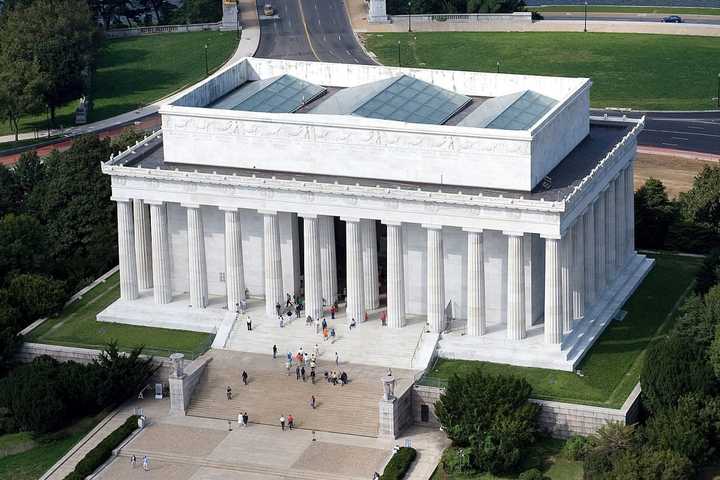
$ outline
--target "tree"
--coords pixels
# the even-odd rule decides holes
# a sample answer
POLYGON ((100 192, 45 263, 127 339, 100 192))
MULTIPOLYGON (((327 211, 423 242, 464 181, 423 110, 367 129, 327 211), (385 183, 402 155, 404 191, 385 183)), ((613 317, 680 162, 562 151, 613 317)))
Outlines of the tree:
POLYGON ((689 338, 673 336, 659 341, 651 345, 647 352, 640 378, 642 389, 643 402, 650 412, 656 413, 665 408, 672 408, 676 406, 679 398, 686 394, 691 393, 709 394, 715 391, 717 382, 703 347, 689 338))
POLYGON ((43 162, 37 154, 35 150, 22 153, 13 169, 19 202, 23 211, 27 213, 33 209, 30 198, 37 187, 42 185, 45 171, 43 162))
POLYGON ((45 240, 45 229, 37 219, 32 216, 24 214, 18 215, 11 213, 0 218, 0 273, 0 286, 6 282, 11 274, 29 272, 41 272, 46 268, 46 254, 47 246, 45 240))
POLYGON ((137 394, 159 367, 154 361, 152 357, 141 357, 143 347, 134 348, 130 353, 126 354, 120 352, 117 346, 117 342, 110 342, 93 363, 99 373, 99 383, 97 384, 98 402, 103 406, 119 404, 130 397, 137 394))
POLYGON ((51 2, 35 1, 27 5, 19 5, 6 14, 0 33, 0 42, 3 46, 3 55, 14 85, 32 75, 32 90, 38 92, 42 101, 50 110, 51 118, 54 122, 56 108, 87 93, 86 80, 94 65, 95 57, 99 41, 96 25, 87 4, 84 0, 58 0, 51 2))
POLYGON ((37 64, 33 62, 13 62, 0 41, 0 117, 9 123, 15 135, 15 140, 18 141, 19 129, 19 120, 25 114, 37 112, 42 110, 42 103, 39 99, 39 74, 37 64))
POLYGON ((622 452, 612 465, 612 469, 607 475, 607 480, 688 480, 692 479, 693 468, 692 463, 685 457, 680 454, 670 450, 658 450, 651 448, 643 448, 639 449, 629 449, 622 452))
POLYGON ((669 199, 665 188, 661 181, 650 177, 641 188, 635 193, 635 219, 636 225, 635 232, 637 246, 643 248, 662 248, 670 226, 673 221, 675 215, 673 206, 669 199))
POLYGON ((585 476, 584 478, 590 480, 607 478, 608 473, 613 470, 615 462, 627 451, 635 448, 638 441, 634 426, 630 425, 625 425, 618 422, 608 422, 597 431, 594 435, 590 437, 591 449, 586 456, 583 464, 585 476))
POLYGON ((18 310, 24 326, 39 318, 59 312, 62 308, 66 298, 65 283, 42 275, 34 274, 21 274, 11 278, 8 287, 8 291, 14 304, 18 310))
POLYGON ((4 165, 0 164, 0 216, 4 215, 10 212, 17 212, 19 207, 20 192, 13 171, 4 165))
POLYGON ((704 349, 708 348, 715 338, 717 325, 720 324, 720 285, 711 288, 703 297, 695 295, 688 298, 682 306, 680 311, 681 315, 674 329, 673 334, 678 337, 684 338, 699 345, 704 349))
POLYGON ((720 249, 715 249, 706 256, 696 276, 695 292, 700 295, 704 295, 715 285, 720 283, 720 249))
POLYGON ((686 221, 702 224, 713 230, 716 233, 720 233, 720 167, 716 166, 707 166, 695 177, 692 189, 687 192, 681 193, 680 198, 681 211, 686 221))

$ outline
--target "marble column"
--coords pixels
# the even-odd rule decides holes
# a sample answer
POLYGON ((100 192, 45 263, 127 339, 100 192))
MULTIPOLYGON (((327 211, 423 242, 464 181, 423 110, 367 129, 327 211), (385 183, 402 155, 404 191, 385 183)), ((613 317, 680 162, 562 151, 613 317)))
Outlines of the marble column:
POLYGON ((584 226, 585 230, 584 235, 585 252, 584 261, 585 285, 585 297, 586 305, 589 307, 596 302, 596 286, 595 282, 596 278, 595 271, 596 244, 595 239, 595 220, 593 203, 586 210, 584 216, 584 226))
POLYGON ((635 244, 634 195, 634 180, 633 163, 631 162, 625 171, 626 205, 626 214, 625 218, 627 234, 626 235, 626 254, 628 257, 628 261, 635 250, 635 244))
POLYGON ((443 237, 442 226, 436 225, 423 225, 427 232, 427 321, 432 332, 440 332, 444 330, 446 321, 445 316, 444 262, 443 237))
POLYGON ((133 300, 139 297, 139 292, 135 248, 134 229, 133 210, 131 201, 124 199, 115 199, 117 206, 118 253, 119 257, 120 285, 120 298, 123 300, 133 300))
POLYGON ((153 296, 156 304, 165 304, 170 303, 172 299, 171 276, 171 261, 169 245, 169 236, 166 204, 162 202, 158 202, 150 204, 152 248, 153 296))
POLYGON ((584 216, 579 216, 573 228, 572 235, 573 233, 572 278, 571 292, 572 296, 572 321, 579 321, 583 319, 585 314, 585 303, 586 299, 585 286, 585 263, 584 216))
POLYGON ((572 263, 573 245, 572 230, 568 229, 562 237, 560 241, 561 284, 562 315, 563 331, 566 332, 572 330, 572 286, 572 263))
POLYGON ((277 302, 283 305, 285 301, 283 289, 282 261, 281 254, 278 215, 276 211, 259 211, 263 214, 264 228, 264 275, 266 315, 270 317, 277 317, 276 306, 277 302))
POLYGON ((609 287, 613 284, 616 274, 616 218, 615 195, 616 185, 615 180, 610 182, 609 187, 605 195, 606 197, 606 241, 606 265, 605 269, 606 283, 609 287))
POLYGON ((150 217, 149 208, 144 204, 143 200, 137 199, 133 199, 133 206, 135 242, 136 259, 139 288, 144 289, 152 288, 153 284, 153 274, 152 267, 150 217))
POLYGON ((337 267, 334 222, 334 217, 328 216, 318 216, 319 225, 320 247, 321 269, 322 297, 325 301, 325 303, 331 305, 337 300, 337 267))
POLYGON ((405 311, 404 276, 402 226, 400 222, 384 222, 387 227, 387 324, 389 327, 398 328, 405 326, 405 311))
POLYGON ((625 201, 625 177, 624 172, 621 172, 616 180, 615 198, 616 212, 615 222, 616 226, 615 251, 616 249, 616 261, 615 265, 617 272, 620 272, 625 261, 626 257, 625 237, 626 233, 626 229, 625 216, 626 212, 625 201))
POLYGON ((242 245, 241 227, 240 214, 238 209, 233 207, 223 208, 225 220, 225 276, 227 303, 227 307, 229 311, 234 312, 238 303, 245 299, 245 288, 242 245))
POLYGON ((376 221, 373 219, 361 219, 361 237, 363 254, 364 296, 365 310, 372 310, 378 308, 379 304, 379 296, 378 261, 376 227, 376 221))
POLYGON ((471 336, 480 336, 486 334, 485 297, 484 268, 484 251, 483 234, 482 230, 473 230, 467 229, 467 244, 468 248, 467 259, 468 263, 467 268, 467 334, 471 336))
POLYGON ((346 268, 347 278, 346 283, 347 287, 346 320, 348 323, 354 318, 358 323, 363 321, 365 312, 363 262, 360 220, 356 218, 342 218, 346 223, 346 268))
POLYGON ((523 232, 503 232, 507 237, 508 241, 507 258, 507 337, 512 340, 519 340, 526 338, 525 305, 525 292, 523 238, 523 232))
POLYGON ((601 192, 595 204, 595 249, 596 253, 595 264, 595 285, 596 299, 600 299, 603 295, 606 284, 606 229, 605 212, 606 214, 605 203, 605 192, 601 192))
POLYGON ((189 280, 190 302, 191 306, 195 308, 205 308, 208 303, 208 289, 203 222, 201 209, 199 205, 182 205, 186 208, 187 216, 187 229, 189 272, 189 280))
POLYGON ((545 278, 544 319, 544 339, 546 344, 562 344, 563 334, 562 296, 561 255, 561 240, 553 238, 545 238, 545 278))
POLYGON ((321 263, 320 248, 319 221, 317 215, 307 214, 302 214, 303 219, 304 239, 304 281, 305 303, 306 314, 316 318, 321 316, 323 307, 322 296, 321 263))

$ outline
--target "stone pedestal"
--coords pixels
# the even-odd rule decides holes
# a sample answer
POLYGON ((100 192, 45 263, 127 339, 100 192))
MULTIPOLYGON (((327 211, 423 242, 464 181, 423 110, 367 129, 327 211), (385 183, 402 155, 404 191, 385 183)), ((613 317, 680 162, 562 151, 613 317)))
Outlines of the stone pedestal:
POLYGON ((399 421, 399 416, 397 410, 397 399, 393 398, 392 400, 381 399, 379 403, 379 429, 378 433, 379 437, 394 439, 398 437, 400 428, 399 421))
POLYGON ((390 21, 386 9, 386 0, 369 0, 368 23, 389 23, 390 21))

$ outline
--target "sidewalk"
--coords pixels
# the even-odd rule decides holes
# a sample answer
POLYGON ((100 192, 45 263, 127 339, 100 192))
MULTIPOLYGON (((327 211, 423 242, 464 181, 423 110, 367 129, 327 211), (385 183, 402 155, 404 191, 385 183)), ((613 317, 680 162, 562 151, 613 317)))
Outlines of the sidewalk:
MULTIPOLYGON (((72 137, 88 133, 107 130, 120 125, 130 124, 139 121, 157 113, 162 105, 171 102, 194 87, 190 86, 182 90, 174 93, 151 104, 123 114, 88 124, 59 130, 51 130, 50 135, 52 136, 61 134, 65 137, 72 137)), ((235 52, 224 65, 230 64, 243 57, 252 57, 258 48, 260 37, 260 27, 254 0, 241 0, 240 9, 243 27, 240 41, 235 52)), ((0 136, 0 148, 3 142, 11 142, 15 140, 14 134, 0 136)), ((19 134, 19 140, 35 138, 35 132, 28 132, 19 134)), ((42 141, 42 137, 37 140, 42 141)))

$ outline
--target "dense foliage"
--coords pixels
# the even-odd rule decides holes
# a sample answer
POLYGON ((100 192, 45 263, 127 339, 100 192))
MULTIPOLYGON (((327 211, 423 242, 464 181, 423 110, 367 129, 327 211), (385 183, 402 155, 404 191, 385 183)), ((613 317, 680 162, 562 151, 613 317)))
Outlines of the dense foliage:
POLYGON ((138 415, 132 415, 119 427, 111 433, 96 446, 88 452, 82 460, 78 463, 73 471, 65 477, 65 480, 83 480, 109 459, 112 455, 112 451, 122 443, 134 430, 138 428, 138 415))
POLYGON ((407 0, 387 0, 387 10, 389 14, 406 14, 410 12, 414 14, 443 14, 466 13, 509 13, 523 10, 527 4, 522 0, 416 0, 408 2, 407 0))
POLYGON ((405 476, 416 457, 417 453, 414 448, 406 447, 401 447, 393 456, 387 464, 381 476, 381 480, 402 480, 405 476))
POLYGON ((435 412, 444 430, 455 445, 464 449, 470 466, 474 469, 496 473, 509 471, 518 465, 524 448, 534 441, 536 430, 536 418, 539 412, 539 406, 528 401, 532 389, 525 379, 503 375, 487 375, 478 369, 462 376, 454 375, 448 383, 447 387, 435 406, 435 412))
POLYGON ((104 408, 115 406, 138 392, 147 382, 157 369, 152 359, 140 357, 142 348, 136 349, 127 355, 118 353, 116 345, 111 343, 93 363, 86 365, 70 362, 61 363, 48 356, 37 357, 33 362, 13 369, 9 375, 0 381, 0 407, 9 412, 3 427, 9 431, 28 431, 43 433, 56 431, 68 425, 77 418, 98 412, 104 408))

